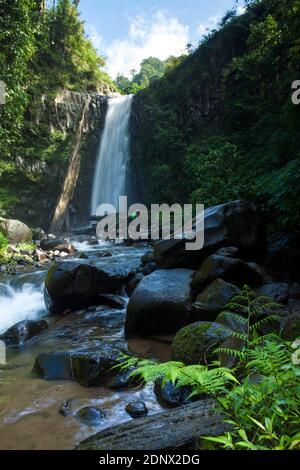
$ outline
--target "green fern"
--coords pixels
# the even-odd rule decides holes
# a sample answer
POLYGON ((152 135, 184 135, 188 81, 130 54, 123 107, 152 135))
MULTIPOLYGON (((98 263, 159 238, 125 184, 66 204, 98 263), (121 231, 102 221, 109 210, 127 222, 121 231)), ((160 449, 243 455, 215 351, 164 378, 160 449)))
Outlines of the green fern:
POLYGON ((187 366, 180 362, 175 362, 159 363, 148 360, 142 360, 121 354, 119 369, 124 370, 132 369, 130 376, 133 378, 139 378, 147 383, 154 382, 161 379, 163 385, 170 381, 178 387, 188 386, 192 388, 192 395, 196 395, 204 393, 213 396, 219 393, 225 393, 228 385, 238 382, 230 369, 219 367, 218 368, 214 362, 210 367, 202 365, 193 365, 187 366))
POLYGON ((268 311, 275 312, 280 306, 269 298, 265 296, 257 296, 248 286, 244 286, 242 293, 234 297, 225 307, 225 311, 221 312, 231 319, 234 323, 235 322, 241 331, 236 331, 227 326, 224 327, 229 331, 231 338, 239 340, 244 345, 243 350, 226 347, 220 347, 215 350, 215 354, 231 356, 240 360, 247 361, 248 351, 252 349, 257 344, 258 338, 260 338, 259 332, 263 326, 270 324, 278 319, 277 313, 271 313, 264 316, 268 311))

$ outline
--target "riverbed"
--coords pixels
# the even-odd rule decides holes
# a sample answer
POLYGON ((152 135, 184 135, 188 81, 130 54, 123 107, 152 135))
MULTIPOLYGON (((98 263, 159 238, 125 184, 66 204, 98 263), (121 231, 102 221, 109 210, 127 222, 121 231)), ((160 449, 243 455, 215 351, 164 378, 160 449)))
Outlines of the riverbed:
MULTIPOLYGON (((40 270, 33 273, 0 279, 0 334, 20 320, 45 318, 50 326, 47 330, 21 347, 11 347, 7 349, 6 366, 0 366, 0 449, 32 450, 51 449, 72 449, 84 439, 101 430, 131 419, 125 410, 126 405, 132 401, 141 399, 146 405, 151 415, 162 410, 153 391, 153 385, 122 391, 113 391, 106 387, 92 388, 85 388, 75 382, 67 381, 48 381, 37 378, 31 373, 36 356, 42 352, 78 350, 100 347, 103 342, 143 357, 147 357, 165 361, 170 358, 170 348, 167 343, 151 340, 132 340, 127 342, 124 337, 124 324, 126 309, 118 310, 106 306, 96 305, 84 310, 66 313, 59 316, 49 316, 43 300, 44 279, 47 271, 40 270), (76 415, 79 410, 87 406, 96 407, 104 411, 105 417, 96 426, 89 426, 80 421, 76 415), (70 414, 64 417, 60 412, 63 402, 71 400, 70 414)), ((150 248, 146 246, 129 247, 107 243, 100 243, 90 246, 81 236, 70 240, 78 249, 78 261, 99 266, 108 265, 114 269, 125 265, 133 269, 139 266, 141 256, 150 248), (110 255, 102 257, 105 253, 110 255)), ((120 293, 127 304, 128 300, 124 291, 120 293)))

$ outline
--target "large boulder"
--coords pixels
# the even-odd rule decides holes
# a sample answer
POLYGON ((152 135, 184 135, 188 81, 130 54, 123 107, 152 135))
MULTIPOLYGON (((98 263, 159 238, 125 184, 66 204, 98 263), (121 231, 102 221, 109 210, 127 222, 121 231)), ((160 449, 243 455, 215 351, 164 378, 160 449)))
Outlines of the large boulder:
POLYGON ((191 282, 193 271, 182 269, 177 269, 173 270, 158 270, 143 279, 133 293, 128 304, 125 326, 125 331, 126 337, 132 337, 137 336, 146 337, 157 334, 171 334, 176 332, 183 326, 188 323, 191 305, 191 282))
POLYGON ((244 201, 234 201, 204 210, 205 211, 204 247, 199 250, 190 251, 186 250, 186 244, 187 240, 184 238, 180 240, 176 239, 166 240, 158 242, 154 245, 154 249, 157 264, 163 268, 183 268, 198 269, 203 261, 221 247, 234 246, 240 249, 242 258, 259 260, 263 257, 265 250, 265 238, 264 233, 257 210, 254 205, 244 201))
POLYGON ((109 268, 103 268, 99 269, 94 266, 84 264, 73 261, 54 264, 48 271, 45 281, 45 302, 48 309, 52 314, 59 314, 69 309, 76 310, 90 306, 94 301, 97 305, 97 295, 106 293, 109 294, 114 294, 119 288, 127 283, 133 274, 126 271, 122 272, 117 270, 115 271, 109 268))
POLYGON ((23 345, 23 344, 39 334, 48 328, 48 323, 44 320, 26 320, 18 323, 13 326, 8 330, 0 336, 0 340, 4 342, 6 346, 10 346, 14 345, 19 346, 23 345))
POLYGON ((172 344, 172 358, 173 360, 182 362, 187 365, 192 364, 206 364, 207 360, 211 359, 215 357, 215 350, 222 345, 222 343, 231 336, 230 330, 218 323, 206 322, 196 322, 180 330, 175 337, 172 344))
POLYGON ((216 279, 200 294, 198 296, 195 303, 193 304, 191 317, 193 321, 214 321, 218 315, 226 305, 232 298, 240 293, 240 289, 234 285, 226 282, 221 279, 216 279))
POLYGON ((77 352, 69 351, 42 353, 37 356, 35 362, 33 369, 33 373, 37 376, 46 380, 73 380, 86 387, 95 387, 103 385, 115 374, 117 374, 117 370, 112 368, 119 363, 118 357, 120 353, 110 345, 104 345, 96 351, 89 351, 77 352))
POLYGON ((22 222, 18 220, 6 219, 0 218, 0 232, 6 236, 10 243, 14 244, 32 241, 32 231, 27 225, 22 222))
POLYGON ((245 284, 253 288, 261 285, 264 281, 265 277, 262 268, 258 267, 255 263, 249 263, 237 258, 231 258, 227 256, 222 256, 218 254, 215 254, 208 257, 203 263, 200 268, 195 274, 193 278, 192 285, 193 289, 197 292, 199 292, 217 278, 221 278, 242 288, 245 284))

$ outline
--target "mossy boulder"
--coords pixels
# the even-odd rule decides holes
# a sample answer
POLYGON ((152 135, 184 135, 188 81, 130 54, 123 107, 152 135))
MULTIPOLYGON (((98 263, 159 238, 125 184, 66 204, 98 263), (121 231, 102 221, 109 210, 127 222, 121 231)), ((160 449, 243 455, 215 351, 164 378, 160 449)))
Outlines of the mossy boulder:
POLYGON ((192 317, 193 321, 214 321, 218 315, 229 301, 236 295, 240 293, 240 289, 234 285, 226 282, 221 279, 216 279, 200 294, 198 296, 192 308, 192 317))
POLYGON ((215 357, 215 349, 219 347, 223 342, 231 336, 231 334, 229 330, 220 324, 212 322, 196 322, 181 329, 176 335, 172 344, 172 358, 173 360, 182 362, 186 364, 205 364, 207 360, 215 357))
POLYGON ((0 218, 0 232, 8 239, 10 243, 14 244, 28 242, 32 242, 32 231, 27 225, 22 222, 18 220, 6 219, 0 218))

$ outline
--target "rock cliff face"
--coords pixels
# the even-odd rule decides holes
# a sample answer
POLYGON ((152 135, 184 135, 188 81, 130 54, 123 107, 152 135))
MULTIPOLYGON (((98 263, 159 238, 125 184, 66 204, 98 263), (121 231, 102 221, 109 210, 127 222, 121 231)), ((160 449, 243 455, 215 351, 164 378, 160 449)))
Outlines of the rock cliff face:
POLYGON ((42 101, 33 108, 31 115, 31 119, 38 127, 43 125, 50 127, 51 131, 74 132, 77 130, 83 106, 88 98, 90 102, 85 125, 83 132, 90 135, 99 129, 99 123, 106 111, 107 101, 107 96, 100 95, 96 93, 80 93, 66 90, 53 99, 43 95, 42 101))
MULTIPOLYGON (((66 90, 55 98, 44 96, 40 102, 32 104, 27 115, 28 122, 36 135, 43 134, 49 137, 49 147, 53 145, 55 158, 41 161, 38 148, 37 155, 30 158, 24 157, 21 152, 16 158, 16 163, 22 179, 26 180, 28 190, 26 195, 22 194, 9 216, 23 220, 32 227, 40 226, 45 229, 49 229, 54 213, 56 204, 61 192, 67 166, 67 160, 71 154, 73 145, 85 102, 89 99, 89 104, 82 134, 80 175, 71 206, 71 212, 74 224, 88 219, 90 209, 90 202, 97 149, 101 138, 101 130, 104 125, 109 97, 95 93, 79 93, 66 90), (55 134, 64 135, 65 141, 64 147, 55 143, 55 134), (65 158, 61 157, 64 151, 65 158), (33 184, 30 187, 30 180, 33 184)), ((32 145, 35 149, 35 136, 32 140, 32 145)))

